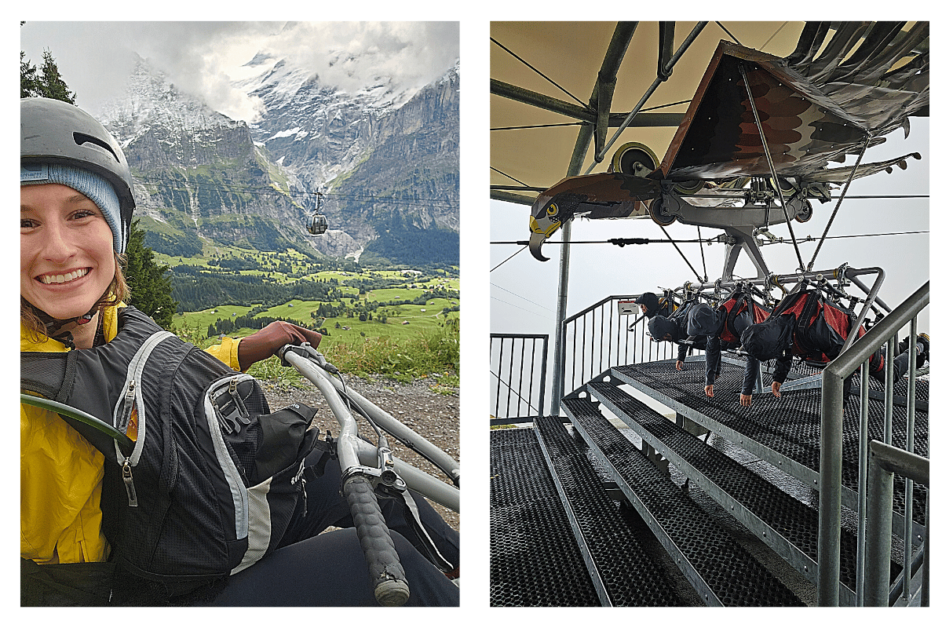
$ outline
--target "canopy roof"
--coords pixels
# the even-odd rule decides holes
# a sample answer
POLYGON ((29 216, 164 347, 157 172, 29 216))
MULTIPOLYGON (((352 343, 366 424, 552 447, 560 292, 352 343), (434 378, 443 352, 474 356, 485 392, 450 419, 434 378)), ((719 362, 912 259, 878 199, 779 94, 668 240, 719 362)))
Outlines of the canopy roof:
POLYGON ((771 120, 767 139, 780 175, 811 175, 830 162, 842 162, 844 155, 903 125, 909 115, 928 115, 928 25, 924 23, 868 23, 738 22, 726 24, 696 23, 500 22, 492 24, 491 169, 492 197, 531 205, 539 192, 572 175, 605 171, 617 146, 630 141, 648 145, 661 162, 655 177, 713 179, 769 172, 748 102, 742 97, 743 66, 762 120, 771 120), (616 129, 634 109, 641 109, 616 140, 616 129), (590 169, 594 154, 600 162, 590 169))

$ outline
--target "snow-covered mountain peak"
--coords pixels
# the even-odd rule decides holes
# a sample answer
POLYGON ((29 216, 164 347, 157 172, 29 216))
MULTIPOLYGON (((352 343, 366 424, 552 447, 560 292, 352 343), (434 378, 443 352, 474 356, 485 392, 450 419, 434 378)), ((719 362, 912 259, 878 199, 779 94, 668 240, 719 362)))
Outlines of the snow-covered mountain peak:
POLYGON ((122 139, 126 143, 155 126, 169 128, 200 129, 220 127, 233 128, 242 124, 206 106, 201 100, 178 89, 164 73, 154 68, 144 59, 139 58, 134 70, 129 78, 126 91, 123 97, 105 106, 100 117, 103 124, 109 127, 120 127, 122 139))

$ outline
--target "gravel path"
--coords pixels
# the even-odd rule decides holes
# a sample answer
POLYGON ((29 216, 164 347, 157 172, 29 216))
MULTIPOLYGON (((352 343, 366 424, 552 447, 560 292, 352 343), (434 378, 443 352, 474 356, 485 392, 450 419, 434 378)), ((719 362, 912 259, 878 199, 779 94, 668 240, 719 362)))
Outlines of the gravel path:
MULTIPOLYGON (((456 387, 451 394, 443 394, 434 390, 435 379, 417 380, 410 384, 378 378, 369 381, 348 375, 345 379, 347 385, 450 455, 460 463, 459 448, 459 391, 456 387)), ((328 429, 335 435, 339 432, 339 426, 319 391, 311 385, 299 388, 262 381, 270 407, 274 410, 296 402, 303 403, 313 408, 320 408, 314 420, 324 438, 328 429)), ((433 464, 389 436, 390 444, 396 457, 423 471, 451 483, 433 464)), ((430 502, 452 528, 459 532, 459 515, 437 504, 430 502)), ((372 428, 364 421, 360 421, 359 431, 367 438, 371 438, 372 428)))

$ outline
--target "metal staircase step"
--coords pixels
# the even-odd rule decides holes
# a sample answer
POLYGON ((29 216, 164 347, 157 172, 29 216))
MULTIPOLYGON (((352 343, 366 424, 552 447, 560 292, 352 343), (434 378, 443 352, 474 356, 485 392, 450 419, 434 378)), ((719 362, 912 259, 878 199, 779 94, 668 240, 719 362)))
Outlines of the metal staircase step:
POLYGON ((490 598, 492 606, 599 606, 599 599, 568 522, 566 514, 540 450, 535 431, 531 429, 491 430, 490 598))
MULTIPOLYGON (((739 388, 743 374, 742 365, 724 360, 721 377, 715 388, 716 397, 709 399, 703 394, 703 369, 692 364, 677 372, 673 360, 615 367, 611 371, 612 376, 645 394, 775 466, 807 485, 818 489, 821 389, 804 389, 785 391, 780 399, 767 394, 754 395, 751 407, 739 406, 739 388)), ((842 504, 856 510, 859 454, 859 396, 851 396, 846 406, 843 429, 844 439, 842 470, 842 504)), ((928 456, 928 413, 916 410, 914 451, 921 456, 928 456)), ((915 484, 913 504, 914 522, 918 536, 924 533, 927 487, 915 484)), ((884 403, 870 398, 868 432, 869 438, 882 440, 884 403)), ((892 442, 896 447, 905 447, 906 410, 902 407, 894 407, 892 442)), ((899 533, 904 507, 905 483, 897 477, 894 487, 894 525, 899 533)), ((917 399, 928 400, 928 382, 917 381, 917 399)), ((905 394, 905 382, 901 380, 894 388, 895 395, 905 394)), ((879 383, 871 379, 872 389, 883 390, 879 383)))
POLYGON ((609 469, 616 483, 670 554, 706 604, 720 606, 798 606, 803 605, 796 595, 777 579, 717 524, 675 484, 666 477, 603 416, 597 404, 584 398, 563 399, 563 406, 589 447, 609 469))
POLYGON ((535 421, 537 434, 543 445, 544 454, 576 532, 604 606, 678 606, 680 602, 662 569, 648 553, 637 533, 628 525, 617 504, 612 500, 585 454, 569 434, 563 422, 556 418, 540 418, 535 421))
MULTIPOLYGON (((589 391, 643 439, 650 444, 682 473, 693 480, 714 500, 783 558, 812 583, 817 583, 817 562, 818 512, 765 479, 749 470, 664 417, 613 384, 598 382, 589 384, 589 391)), ((845 531, 841 535, 841 603, 852 606, 855 600, 856 578, 857 542, 855 534, 845 531)))

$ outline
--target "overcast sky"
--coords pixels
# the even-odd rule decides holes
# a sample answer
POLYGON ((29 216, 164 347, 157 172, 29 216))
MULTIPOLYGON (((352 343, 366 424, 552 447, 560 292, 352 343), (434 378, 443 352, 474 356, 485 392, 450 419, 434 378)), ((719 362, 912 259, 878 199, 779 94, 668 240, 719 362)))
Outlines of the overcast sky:
POLYGON ((322 82, 352 91, 369 83, 376 76, 393 76, 402 87, 424 84, 442 74, 459 58, 458 22, 44 22, 27 22, 20 30, 21 48, 35 65, 40 66, 44 49, 50 49, 69 87, 78 94, 77 104, 95 114, 103 103, 123 92, 125 79, 133 67, 135 54, 147 59, 185 91, 201 96, 209 106, 235 119, 250 121, 258 106, 231 85, 231 81, 246 77, 244 65, 260 52, 279 57, 284 56, 320 75, 322 82), (356 61, 337 62, 337 52, 356 57, 356 61))

